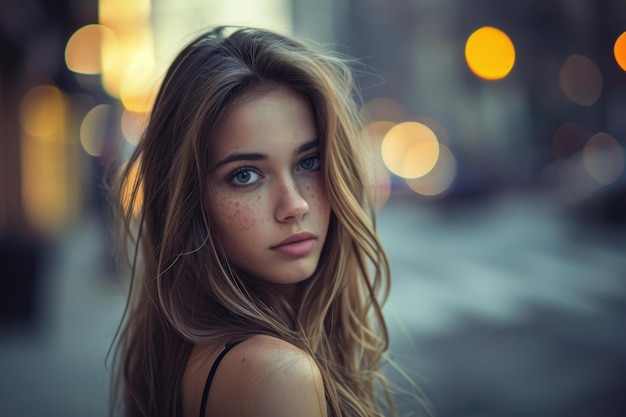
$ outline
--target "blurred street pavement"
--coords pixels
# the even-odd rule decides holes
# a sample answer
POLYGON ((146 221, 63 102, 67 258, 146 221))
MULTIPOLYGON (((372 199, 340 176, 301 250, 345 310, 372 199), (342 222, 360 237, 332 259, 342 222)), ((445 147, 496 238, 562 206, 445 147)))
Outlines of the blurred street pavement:
POLYGON ((396 362, 405 367, 420 388, 424 390, 441 417, 618 417, 626 415, 626 232, 576 224, 559 206, 544 196, 506 195, 494 198, 485 204, 460 205, 442 208, 418 206, 409 199, 388 204, 379 214, 379 232, 389 254, 394 280, 387 311, 396 362))
MULTIPOLYGON (((386 309, 392 340, 392 356, 427 394, 440 417, 611 417, 626 416, 626 237, 609 232, 575 226, 556 204, 543 196, 503 195, 482 203, 448 206, 425 206, 409 196, 394 196, 378 214, 378 229, 392 264, 393 286, 386 309)), ((108 411, 109 373, 104 362, 125 301, 121 285, 104 272, 102 255, 107 250, 101 227, 93 220, 75 226, 55 244, 46 256, 38 324, 32 327, 3 329, 0 335, 0 416, 106 416, 108 411)))

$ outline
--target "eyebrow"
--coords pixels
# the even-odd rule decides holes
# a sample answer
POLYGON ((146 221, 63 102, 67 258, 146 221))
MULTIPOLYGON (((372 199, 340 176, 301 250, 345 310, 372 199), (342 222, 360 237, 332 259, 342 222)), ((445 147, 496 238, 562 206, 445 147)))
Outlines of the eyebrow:
MULTIPOLYGON (((238 153, 236 152, 229 155, 217 163, 214 167, 214 169, 218 169, 224 165, 234 162, 241 161, 257 161, 270 159, 268 155, 264 153, 238 153)), ((319 146, 319 140, 315 139, 304 144, 299 147, 294 151, 294 155, 297 155, 319 146)))

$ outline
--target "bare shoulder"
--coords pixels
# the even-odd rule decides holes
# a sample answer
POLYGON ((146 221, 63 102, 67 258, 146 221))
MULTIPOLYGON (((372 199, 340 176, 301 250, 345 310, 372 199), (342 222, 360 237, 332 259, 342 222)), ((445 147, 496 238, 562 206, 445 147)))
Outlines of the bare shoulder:
POLYGON ((327 417, 323 382, 321 372, 313 359, 306 353, 289 343, 271 336, 256 335, 235 346, 222 360, 210 389, 209 400, 207 404, 207 415, 216 415, 232 417, 291 417, 296 415, 303 417, 327 417))
POLYGON ((318 417, 326 416, 326 407, 322 377, 319 369, 315 362, 309 355, 289 343, 273 337, 258 335, 242 343, 240 348, 233 352, 233 370, 239 377, 237 382, 233 381, 232 389, 241 393, 238 399, 242 404, 242 416, 273 416, 277 417, 286 416, 318 417))

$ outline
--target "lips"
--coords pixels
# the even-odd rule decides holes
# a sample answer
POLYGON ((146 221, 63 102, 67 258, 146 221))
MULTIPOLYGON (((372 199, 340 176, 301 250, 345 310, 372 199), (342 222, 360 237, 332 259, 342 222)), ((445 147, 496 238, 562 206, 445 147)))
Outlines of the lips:
POLYGON ((313 248, 317 239, 317 236, 309 232, 299 232, 288 236, 276 245, 271 247, 271 249, 285 256, 292 257, 299 257, 307 255, 313 248))

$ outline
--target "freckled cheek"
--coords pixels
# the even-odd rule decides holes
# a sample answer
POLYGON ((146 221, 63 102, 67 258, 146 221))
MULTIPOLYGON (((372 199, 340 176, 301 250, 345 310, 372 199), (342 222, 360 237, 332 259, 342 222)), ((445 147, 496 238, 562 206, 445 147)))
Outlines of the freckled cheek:
POLYGON ((313 183, 306 186, 306 191, 308 198, 309 204, 322 216, 329 215, 330 211, 330 206, 328 200, 326 191, 324 186, 321 181, 317 181, 313 183))
POLYGON ((219 204, 220 214, 219 212, 220 221, 224 233, 229 234, 233 232, 246 233, 254 229, 258 210, 258 206, 255 202, 247 203, 232 199, 222 199, 219 204))

